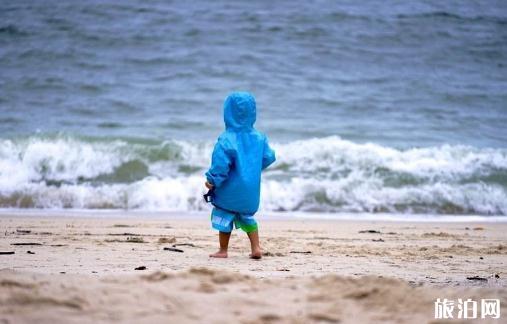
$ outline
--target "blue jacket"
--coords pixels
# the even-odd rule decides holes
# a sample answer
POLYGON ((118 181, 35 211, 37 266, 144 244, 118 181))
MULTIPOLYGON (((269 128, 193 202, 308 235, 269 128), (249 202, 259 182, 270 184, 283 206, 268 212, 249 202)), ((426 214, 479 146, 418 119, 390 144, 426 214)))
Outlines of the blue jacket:
POLYGON ((214 198, 213 203, 216 207, 241 213, 253 214, 259 209, 261 172, 275 161, 275 153, 269 146, 267 137, 253 127, 256 120, 256 105, 254 97, 246 92, 234 92, 227 97, 224 104, 224 113, 225 131, 219 137, 213 151, 211 166, 206 175, 207 181, 214 186, 214 198))

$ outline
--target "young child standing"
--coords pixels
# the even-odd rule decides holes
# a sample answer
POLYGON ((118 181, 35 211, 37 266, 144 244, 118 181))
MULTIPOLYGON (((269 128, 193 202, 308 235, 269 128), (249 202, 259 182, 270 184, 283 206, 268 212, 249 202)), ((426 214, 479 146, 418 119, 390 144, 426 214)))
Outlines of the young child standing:
POLYGON ((213 151, 211 166, 206 175, 206 187, 213 190, 213 198, 212 203, 214 207, 211 214, 212 227, 219 231, 219 251, 209 256, 216 258, 227 258, 229 240, 234 225, 247 233, 251 244, 251 259, 261 259, 261 250, 259 242, 258 226, 254 216, 259 207, 261 171, 271 165, 275 160, 275 153, 269 146, 267 137, 253 127, 256 120, 256 105, 254 97, 248 92, 234 92, 227 97, 224 104, 224 113, 225 131, 219 137, 213 151))

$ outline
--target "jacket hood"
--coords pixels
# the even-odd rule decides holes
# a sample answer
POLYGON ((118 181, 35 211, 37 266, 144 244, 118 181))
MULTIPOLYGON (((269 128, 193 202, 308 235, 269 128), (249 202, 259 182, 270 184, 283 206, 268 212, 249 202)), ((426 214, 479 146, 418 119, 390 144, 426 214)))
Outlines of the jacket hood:
POLYGON ((256 103, 254 98, 249 92, 232 92, 226 99, 224 103, 224 120, 226 129, 239 130, 251 130, 256 120, 256 103))

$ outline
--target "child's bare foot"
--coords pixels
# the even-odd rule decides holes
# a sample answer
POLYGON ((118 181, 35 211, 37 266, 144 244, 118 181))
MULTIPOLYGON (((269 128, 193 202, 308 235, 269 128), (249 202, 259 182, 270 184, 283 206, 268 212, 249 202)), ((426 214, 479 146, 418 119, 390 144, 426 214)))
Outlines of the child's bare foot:
POLYGON ((227 251, 219 251, 215 253, 209 255, 209 257, 214 258, 227 258, 228 256, 227 251))
POLYGON ((257 230, 247 233, 247 234, 250 240, 251 246, 251 251, 250 258, 253 259, 257 259, 255 260, 261 259, 262 255, 262 254, 259 242, 259 235, 257 230))
POLYGON ((261 259, 262 255, 261 251, 262 250, 258 249, 253 251, 252 252, 249 257, 252 259, 257 259, 255 260, 261 259))

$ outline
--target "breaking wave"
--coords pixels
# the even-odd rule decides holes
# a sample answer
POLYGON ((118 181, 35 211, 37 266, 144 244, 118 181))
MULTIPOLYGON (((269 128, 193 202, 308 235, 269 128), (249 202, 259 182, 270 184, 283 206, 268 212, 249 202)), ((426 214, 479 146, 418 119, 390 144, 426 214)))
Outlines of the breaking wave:
MULTIPOLYGON (((359 144, 333 136, 273 145, 277 153, 278 161, 263 174, 261 210, 270 211, 356 212, 507 215, 507 149, 481 148, 448 145, 402 150, 370 143, 359 144)), ((59 135, 0 140, 0 208, 30 208, 123 209, 193 211, 210 208, 202 201, 203 175, 208 165, 213 142, 160 141, 120 138, 113 139, 72 137, 59 135)))

